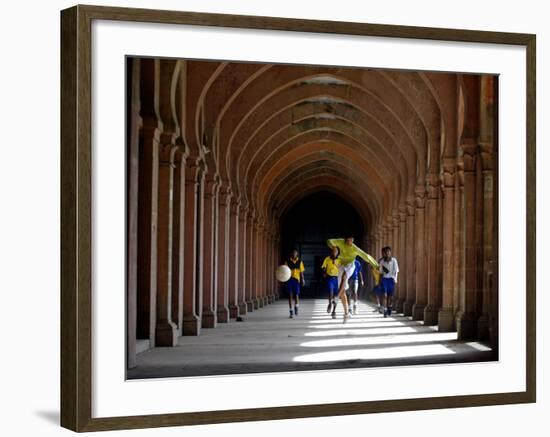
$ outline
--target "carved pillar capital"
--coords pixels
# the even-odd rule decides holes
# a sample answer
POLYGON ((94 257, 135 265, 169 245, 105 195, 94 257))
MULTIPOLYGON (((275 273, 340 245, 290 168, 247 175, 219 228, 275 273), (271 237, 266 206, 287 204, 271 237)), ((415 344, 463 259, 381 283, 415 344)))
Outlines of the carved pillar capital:
POLYGON ((406 220, 406 219, 408 212, 408 205, 406 204, 402 204, 399 208, 399 219, 400 223, 404 223, 406 220))
POLYGON ((424 186, 418 185, 415 189, 415 207, 419 209, 424 208, 425 204, 425 199, 426 191, 424 186))
POLYGON ((205 171, 205 166, 203 161, 199 158, 194 157, 186 159, 186 170, 185 175, 187 183, 192 183, 192 182, 196 183, 200 181, 204 177, 205 171))
POLYGON ((161 144, 159 148, 159 165, 165 165, 174 167, 176 154, 179 148, 172 144, 161 144))
POLYGON ((478 146, 476 141, 472 139, 465 139, 461 145, 460 148, 462 152, 462 157, 464 165, 464 172, 471 172, 475 171, 476 156, 478 152, 478 146))
POLYGON ((493 152, 494 146, 492 142, 481 142, 479 145, 480 150, 480 154, 482 162, 482 167, 483 171, 493 171, 493 152))
POLYGON ((455 186, 455 176, 457 169, 457 160, 454 158, 444 158, 442 164, 442 168, 441 181, 443 189, 447 188, 451 188, 455 186))
POLYGON ((426 193, 428 199, 437 199, 441 185, 441 183, 439 175, 434 173, 429 173, 426 178, 426 193))
POLYGON ((405 202, 406 206, 406 211, 408 216, 414 216, 415 212, 415 196, 408 196, 405 202))

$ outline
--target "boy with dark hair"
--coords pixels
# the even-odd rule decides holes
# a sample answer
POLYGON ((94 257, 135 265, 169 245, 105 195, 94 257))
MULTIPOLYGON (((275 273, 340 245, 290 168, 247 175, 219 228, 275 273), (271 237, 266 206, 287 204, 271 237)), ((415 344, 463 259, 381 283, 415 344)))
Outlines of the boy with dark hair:
POLYGON ((327 313, 331 313, 333 319, 337 317, 335 311, 337 304, 336 298, 338 294, 338 280, 339 268, 341 264, 339 257, 339 251, 338 247, 334 246, 331 249, 331 255, 325 258, 321 267, 324 272, 324 278, 328 293, 328 299, 329 301, 327 309, 327 313))
POLYGON ((292 301, 294 295, 294 314, 298 315, 300 287, 305 285, 304 274, 305 269, 302 260, 299 258, 297 249, 292 249, 290 256, 285 262, 291 271, 291 276, 286 285, 289 302, 289 318, 293 318, 292 301))
POLYGON ((399 270, 398 264, 396 258, 392 257, 391 248, 387 246, 382 249, 382 257, 379 262, 380 266, 380 273, 382 274, 381 285, 384 295, 383 299, 385 308, 384 313, 384 317, 391 316, 392 310, 392 303, 395 286, 399 270))

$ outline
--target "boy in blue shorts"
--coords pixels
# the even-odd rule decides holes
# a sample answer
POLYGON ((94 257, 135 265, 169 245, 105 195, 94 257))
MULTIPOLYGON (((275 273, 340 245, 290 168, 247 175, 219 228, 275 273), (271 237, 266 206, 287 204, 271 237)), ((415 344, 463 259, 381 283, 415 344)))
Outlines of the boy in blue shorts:
POLYGON ((388 245, 382 249, 382 257, 379 262, 380 268, 380 272, 382 276, 381 281, 381 286, 384 296, 384 304, 385 308, 384 313, 384 317, 390 316, 392 312, 392 303, 395 286, 399 270, 398 264, 396 258, 392 257, 391 249, 388 245))
POLYGON ((324 276, 328 294, 328 299, 329 301, 327 309, 327 313, 331 313, 333 319, 336 318, 335 308, 336 310, 338 291, 338 278, 339 268, 341 264, 339 258, 339 251, 338 247, 334 246, 331 249, 331 255, 325 258, 321 267, 324 272, 324 276))
MULTIPOLYGON (((353 314, 356 314, 357 310, 358 292, 359 290, 364 284, 362 272, 362 266, 359 260, 356 258, 354 262, 355 268, 353 273, 350 277, 349 282, 349 287, 346 291, 348 295, 348 303, 353 299, 353 314)), ((349 304, 349 313, 352 314, 352 308, 349 304)))
POLYGON ((294 295, 294 314, 298 315, 300 287, 304 285, 304 273, 305 269, 302 260, 298 257, 298 253, 297 249, 293 249, 289 257, 285 262, 291 271, 291 276, 286 285, 289 302, 289 317, 293 319, 292 301, 294 295))

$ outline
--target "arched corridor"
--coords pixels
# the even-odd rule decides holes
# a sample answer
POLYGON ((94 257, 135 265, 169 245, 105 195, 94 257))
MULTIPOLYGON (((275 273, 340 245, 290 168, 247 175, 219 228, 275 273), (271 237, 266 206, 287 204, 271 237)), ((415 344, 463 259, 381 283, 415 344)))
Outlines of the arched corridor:
MULTIPOLYGON (((276 319, 284 303, 277 300, 284 295, 273 273, 292 247, 297 247, 307 267, 304 297, 323 297, 318 271, 319 261, 328 254, 325 239, 352 233, 358 246, 378 259, 383 246, 391 246, 400 266, 395 302, 400 325, 377 328, 410 328, 419 333, 464 344, 482 341, 488 348, 480 359, 495 358, 498 350, 498 285, 495 278, 497 231, 497 183, 493 165, 497 160, 497 80, 496 76, 312 66, 142 58, 127 58, 127 241, 128 363, 129 375, 146 375, 146 357, 162 353, 167 364, 187 353, 193 355, 209 338, 223 342, 223 334, 243 336, 260 332, 262 324, 272 319, 273 330, 288 329, 288 316, 276 319)), ((318 301, 313 299, 303 304, 310 309, 293 324, 316 325, 318 301)), ((363 301, 363 312, 351 321, 358 327, 362 318, 368 326, 376 317, 363 301)), ((358 340, 349 327, 349 336, 335 335, 344 345, 358 340)), ((369 299, 373 278, 367 273, 368 282, 362 291, 364 301, 369 299)), ((369 366, 367 351, 363 359, 350 353, 348 358, 369 366)), ((474 359, 478 354, 464 348, 464 357, 474 359)), ((408 362, 424 361, 419 351, 408 362)), ((305 325, 297 336, 310 337, 305 325)), ((246 338, 232 345, 246 345, 246 338)))

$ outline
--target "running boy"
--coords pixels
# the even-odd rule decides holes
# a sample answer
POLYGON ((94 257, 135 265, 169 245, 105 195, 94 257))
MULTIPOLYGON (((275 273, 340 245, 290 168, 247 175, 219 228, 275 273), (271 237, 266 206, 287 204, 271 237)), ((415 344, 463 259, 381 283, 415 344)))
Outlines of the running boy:
POLYGON ((337 303, 336 298, 338 294, 338 278, 340 262, 339 255, 339 251, 338 247, 334 246, 331 249, 331 255, 325 258, 321 267, 324 272, 325 283, 327 287, 329 304, 328 302, 327 313, 331 313, 333 319, 337 317, 335 311, 337 303))
POLYGON ((339 268, 339 289, 338 296, 342 301, 344 308, 344 319, 343 321, 345 324, 350 316, 348 312, 348 304, 345 290, 348 288, 348 280, 352 275, 355 269, 355 258, 358 256, 378 270, 380 267, 377 261, 371 256, 363 251, 354 244, 354 237, 346 237, 348 238, 331 239, 327 240, 327 244, 331 247, 335 246, 339 248, 341 264, 339 268))
POLYGON ((383 291, 383 303, 385 307, 384 313, 384 317, 391 316, 392 310, 392 303, 395 286, 399 270, 397 259, 393 257, 392 258, 391 249, 388 245, 382 249, 382 257, 379 262, 380 266, 380 271, 382 275, 381 283, 381 287, 383 291))
MULTIPOLYGON (((350 278, 350 285, 348 297, 349 302, 353 297, 353 310, 353 314, 356 314, 357 308, 358 294, 358 290, 363 287, 364 283, 362 272, 362 266, 359 260, 355 259, 354 263, 355 267, 354 271, 350 278)), ((352 310, 349 307, 349 311, 351 314, 352 310)))
POLYGON ((300 287, 304 285, 304 273, 305 269, 302 260, 298 257, 298 253, 297 249, 293 249, 289 257, 285 262, 291 271, 291 278, 287 282, 287 290, 289 302, 289 317, 293 319, 292 300, 294 295, 294 314, 298 315, 300 287))

